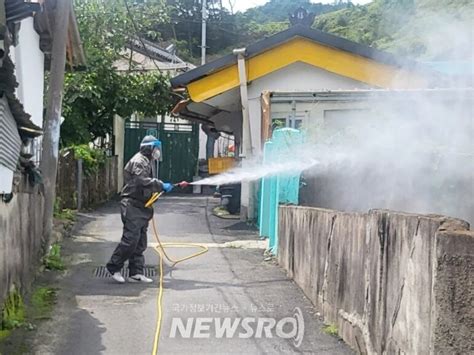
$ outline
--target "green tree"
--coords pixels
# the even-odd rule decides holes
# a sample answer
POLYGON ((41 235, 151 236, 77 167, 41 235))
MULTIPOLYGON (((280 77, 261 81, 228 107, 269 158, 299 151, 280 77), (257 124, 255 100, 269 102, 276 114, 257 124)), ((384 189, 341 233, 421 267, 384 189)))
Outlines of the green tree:
POLYGON ((472 19, 474 15, 474 3, 470 0, 376 0, 364 6, 356 6, 322 15, 315 19, 314 27, 323 31, 332 33, 354 41, 392 52, 404 56, 425 60, 447 60, 472 58, 472 25, 472 19))
MULTIPOLYGON (((199 62, 201 50, 202 0, 167 0, 166 2, 170 22, 158 24, 155 28, 162 34, 163 39, 174 42, 181 51, 181 56, 195 62, 199 62)), ((235 16, 230 13, 222 4, 222 0, 207 0, 208 9, 207 28, 207 51, 209 55, 215 54, 233 43, 237 43, 238 35, 235 24, 235 16)))
POLYGON ((129 0, 129 4, 123 0, 75 0, 75 8, 79 27, 87 60, 87 69, 68 73, 65 79, 65 93, 63 113, 65 120, 61 127, 61 142, 63 146, 90 142, 97 138, 104 137, 112 132, 113 116, 117 114, 123 117, 128 117, 135 112, 148 116, 163 114, 170 110, 171 101, 168 78, 157 71, 153 72, 128 71, 119 73, 114 66, 115 62, 124 57, 124 49, 129 41, 139 36, 151 39, 159 39, 160 35, 154 28, 158 22, 168 22, 167 9, 160 0, 142 2, 129 0))

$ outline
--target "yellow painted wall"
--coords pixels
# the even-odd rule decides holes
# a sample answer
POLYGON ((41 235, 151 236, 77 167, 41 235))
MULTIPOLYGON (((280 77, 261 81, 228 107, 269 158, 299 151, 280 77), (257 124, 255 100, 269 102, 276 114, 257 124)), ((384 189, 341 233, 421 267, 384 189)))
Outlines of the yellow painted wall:
MULTIPOLYGON (((404 89, 423 88, 427 86, 427 79, 415 72, 381 63, 367 58, 326 46, 304 38, 297 37, 289 41, 249 59, 246 61, 248 82, 254 80, 299 61, 321 68, 330 72, 356 80, 376 87, 390 89, 404 89)), ((237 63, 186 85, 192 101, 200 102, 239 86, 237 63)))

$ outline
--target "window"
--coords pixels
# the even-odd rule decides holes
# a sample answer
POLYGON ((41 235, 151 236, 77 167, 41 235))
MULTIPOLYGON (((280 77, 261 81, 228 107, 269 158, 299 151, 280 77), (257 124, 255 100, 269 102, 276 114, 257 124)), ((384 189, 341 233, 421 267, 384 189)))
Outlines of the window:
POLYGON ((286 127, 298 129, 302 128, 303 122, 303 117, 299 116, 295 116, 297 117, 277 118, 273 118, 272 121, 272 130, 286 127))

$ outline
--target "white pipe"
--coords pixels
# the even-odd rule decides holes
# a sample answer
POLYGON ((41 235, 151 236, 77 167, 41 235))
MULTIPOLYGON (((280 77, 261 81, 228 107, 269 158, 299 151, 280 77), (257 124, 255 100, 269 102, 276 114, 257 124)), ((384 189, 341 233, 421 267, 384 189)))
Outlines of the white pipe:
MULTIPOLYGON (((245 61, 246 51, 245 47, 240 49, 235 49, 233 52, 237 57, 240 87, 242 114, 242 139, 241 144, 242 158, 250 158, 252 155, 252 138, 249 111, 246 63, 245 61)), ((246 220, 254 217, 254 207, 253 188, 253 184, 248 182, 242 183, 241 198, 241 219, 246 220), (245 203, 244 199, 248 199, 245 203)))
POLYGON ((242 156, 246 158, 250 157, 253 152, 252 145, 251 124, 250 126, 249 107, 248 97, 247 78, 246 65, 245 61, 246 49, 242 48, 240 49, 234 49, 233 53, 237 55, 240 86, 241 101, 242 111, 242 119, 243 117, 242 126, 242 156))
POLYGON ((206 32, 207 12, 207 0, 202 0, 202 31, 201 52, 201 65, 204 65, 206 62, 206 32))

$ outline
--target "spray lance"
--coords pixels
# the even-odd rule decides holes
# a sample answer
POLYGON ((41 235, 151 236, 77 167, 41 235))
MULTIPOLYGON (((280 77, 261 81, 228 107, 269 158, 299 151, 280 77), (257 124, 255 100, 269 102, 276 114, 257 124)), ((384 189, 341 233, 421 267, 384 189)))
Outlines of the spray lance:
POLYGON ((181 187, 179 188, 183 189, 193 184, 186 181, 182 181, 179 183, 174 184, 175 187, 181 187))
MULTIPOLYGON (((164 192, 165 191, 161 191, 161 192, 157 193, 159 192, 154 193, 150 199, 149 199, 145 205, 147 208, 153 205, 161 196, 164 192)), ((183 182, 173 184, 174 187, 179 187, 182 189, 183 189, 193 184, 190 183, 185 181, 181 181, 183 182)))

